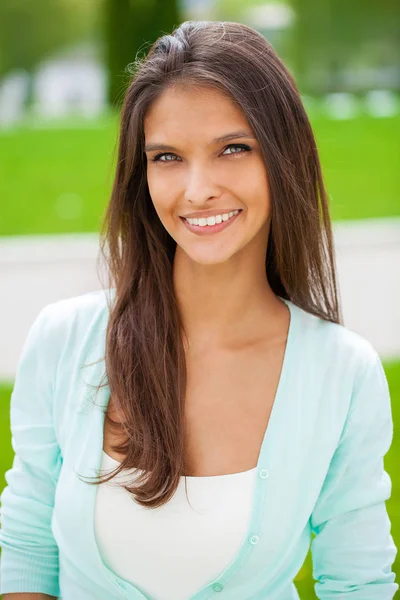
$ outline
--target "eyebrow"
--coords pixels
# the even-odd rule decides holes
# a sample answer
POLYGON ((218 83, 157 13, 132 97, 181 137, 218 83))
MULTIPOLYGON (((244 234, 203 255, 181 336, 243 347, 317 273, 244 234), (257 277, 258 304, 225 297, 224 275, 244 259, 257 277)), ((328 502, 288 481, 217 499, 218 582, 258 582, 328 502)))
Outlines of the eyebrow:
MULTIPOLYGON (((218 137, 212 140, 208 145, 209 146, 216 144, 220 144, 231 140, 241 138, 256 139, 252 133, 242 130, 238 130, 218 137)), ((178 149, 170 145, 158 143, 145 144, 145 152, 148 152, 156 150, 164 150, 162 151, 171 150, 178 151, 178 149)))

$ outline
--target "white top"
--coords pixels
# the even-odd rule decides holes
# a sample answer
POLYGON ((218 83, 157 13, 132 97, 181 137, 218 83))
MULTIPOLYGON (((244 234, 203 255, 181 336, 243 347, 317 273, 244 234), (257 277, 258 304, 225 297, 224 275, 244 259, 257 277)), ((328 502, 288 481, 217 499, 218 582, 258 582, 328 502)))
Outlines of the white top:
MULTIPOLYGON (((218 576, 234 557, 244 539, 249 526, 257 467, 247 471, 220 476, 186 477, 188 502, 185 490, 185 480, 182 476, 175 494, 168 503, 156 509, 148 510, 136 503, 130 494, 122 487, 117 487, 116 482, 129 481, 129 471, 122 472, 116 477, 97 487, 95 507, 95 533, 97 545, 105 563, 119 576, 130 582, 154 600, 187 600, 204 585, 218 576)), ((101 464, 102 474, 115 468, 119 463, 103 451, 101 464)), ((131 481, 133 476, 141 471, 137 469, 131 472, 131 481)))

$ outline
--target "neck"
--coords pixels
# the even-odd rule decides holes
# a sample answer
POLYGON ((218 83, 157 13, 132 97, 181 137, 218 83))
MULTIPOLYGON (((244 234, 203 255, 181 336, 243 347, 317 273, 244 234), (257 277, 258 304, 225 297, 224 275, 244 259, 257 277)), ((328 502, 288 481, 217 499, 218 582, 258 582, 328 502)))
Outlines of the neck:
POLYGON ((273 337, 281 332, 282 318, 286 319, 287 308, 271 289, 266 276, 265 265, 265 257, 256 262, 253 254, 251 261, 237 255, 229 261, 214 265, 205 265, 194 262, 177 246, 173 268, 173 278, 175 291, 186 335, 190 346, 209 348, 231 348, 254 343, 267 337, 273 337))

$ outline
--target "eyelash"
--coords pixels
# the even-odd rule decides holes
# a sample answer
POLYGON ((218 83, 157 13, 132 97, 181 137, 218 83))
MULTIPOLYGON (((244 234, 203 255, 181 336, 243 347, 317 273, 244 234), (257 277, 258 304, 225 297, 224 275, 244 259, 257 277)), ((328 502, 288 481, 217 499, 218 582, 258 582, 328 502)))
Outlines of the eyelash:
MULTIPOLYGON (((160 157, 169 155, 176 156, 174 153, 161 153, 157 155, 156 155, 152 158, 149 160, 154 163, 158 162, 161 163, 176 162, 175 160, 161 161, 160 162, 160 157)), ((236 148, 240 148, 246 152, 251 152, 251 148, 248 146, 244 144, 230 144, 224 148, 224 151, 232 147, 236 148)), ((234 153, 226 156, 230 156, 241 155, 242 153, 243 152, 236 153, 237 152, 234 153)))

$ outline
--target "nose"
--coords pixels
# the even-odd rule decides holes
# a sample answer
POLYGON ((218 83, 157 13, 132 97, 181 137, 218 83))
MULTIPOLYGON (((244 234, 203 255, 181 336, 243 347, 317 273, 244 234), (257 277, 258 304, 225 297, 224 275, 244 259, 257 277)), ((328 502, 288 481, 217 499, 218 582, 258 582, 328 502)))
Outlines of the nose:
POLYGON ((204 166, 198 166, 191 167, 188 176, 185 193, 185 199, 191 202, 192 204, 202 206, 207 200, 219 197, 221 191, 210 169, 208 169, 204 166))

